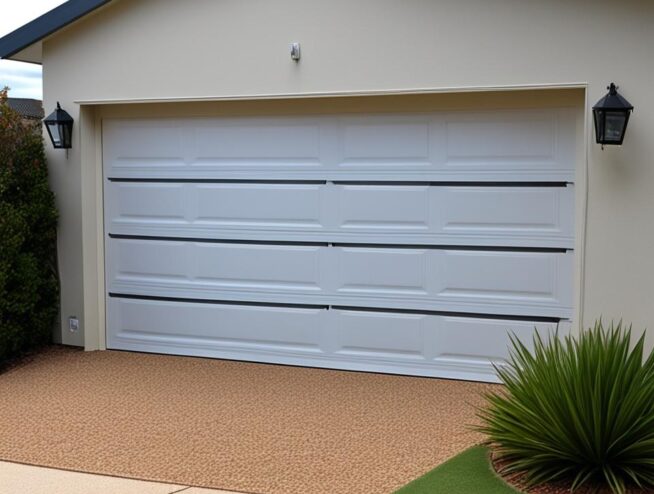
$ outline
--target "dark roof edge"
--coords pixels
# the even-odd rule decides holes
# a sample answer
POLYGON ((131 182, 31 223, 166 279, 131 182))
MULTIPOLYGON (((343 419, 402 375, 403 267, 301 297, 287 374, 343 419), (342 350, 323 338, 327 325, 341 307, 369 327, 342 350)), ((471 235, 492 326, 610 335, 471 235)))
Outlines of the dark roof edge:
POLYGON ((49 35, 57 31, 111 1, 112 0, 70 0, 1 38, 0 39, 0 59, 8 58, 49 35))

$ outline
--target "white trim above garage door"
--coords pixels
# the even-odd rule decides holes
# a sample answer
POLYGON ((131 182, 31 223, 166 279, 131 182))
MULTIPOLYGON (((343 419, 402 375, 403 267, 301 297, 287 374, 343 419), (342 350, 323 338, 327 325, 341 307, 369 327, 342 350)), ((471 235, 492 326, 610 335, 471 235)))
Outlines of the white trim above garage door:
POLYGON ((506 358, 510 331, 529 343, 535 327, 547 332, 565 328, 573 313, 575 115, 571 109, 553 110, 247 118, 113 119, 103 121, 103 154, 105 177, 107 338, 108 348, 431 376, 494 380, 493 364, 506 358))

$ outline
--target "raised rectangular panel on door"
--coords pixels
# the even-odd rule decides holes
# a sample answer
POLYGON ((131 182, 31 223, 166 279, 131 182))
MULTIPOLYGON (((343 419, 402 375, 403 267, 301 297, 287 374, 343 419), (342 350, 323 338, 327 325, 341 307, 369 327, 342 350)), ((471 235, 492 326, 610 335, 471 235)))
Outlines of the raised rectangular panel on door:
POLYGON ((105 174, 108 178, 166 179, 249 178, 260 178, 262 173, 276 172, 282 178, 281 174, 286 173, 291 177, 296 173, 321 174, 320 170, 329 162, 328 154, 333 151, 323 143, 323 127, 329 123, 322 119, 294 118, 214 118, 105 120, 103 126, 105 136, 113 145, 103 147, 105 174), (158 142, 158 138, 169 139, 165 144, 158 142))
POLYGON ((571 275, 572 253, 556 252, 530 252, 436 249, 343 247, 334 250, 331 255, 337 258, 334 271, 336 292, 339 298, 362 307, 366 306, 509 315, 560 317, 570 317, 572 308, 571 275))
POLYGON ((448 114, 446 118, 445 133, 446 150, 444 168, 455 175, 472 172, 475 178, 469 180, 528 181, 574 181, 575 138, 575 119, 573 110, 561 109, 559 110, 538 110, 528 111, 473 113, 458 113, 448 114), (488 176, 488 172, 492 172, 492 177, 488 176))
POLYGON ((544 337, 554 333, 558 327, 555 322, 453 316, 398 312, 337 309, 333 311, 335 355, 343 360, 373 363, 393 362, 405 372, 422 375, 440 375, 444 377, 462 377, 496 381, 493 364, 500 364, 509 357, 509 338, 512 333, 531 348, 535 329, 544 337))
POLYGON ((435 328, 434 325, 435 315, 411 313, 337 309, 333 311, 336 316, 334 326, 335 354, 342 356, 353 357, 365 359, 395 359, 405 361, 423 362, 429 357, 426 353, 427 345, 435 328))
POLYGON ((435 259, 438 264, 438 275, 434 281, 439 298, 456 312, 458 306, 462 312, 469 312, 465 307, 470 307, 470 312, 490 313, 512 315, 527 315, 564 318, 572 316, 572 269, 574 258, 573 252, 536 252, 457 250, 441 250, 435 259), (500 306, 507 311, 503 312, 496 306, 500 306))
POLYGON ((529 247, 540 248, 566 248, 570 249, 574 247, 574 217, 571 213, 574 209, 574 189, 572 185, 562 186, 518 186, 510 187, 461 185, 442 188, 439 194, 435 194, 431 205, 437 229, 442 232, 443 237, 457 239, 452 245, 529 247))
POLYGON ((354 116, 342 117, 340 121, 340 145, 339 168, 346 170, 364 170, 372 168, 382 171, 415 173, 432 171, 439 164, 431 157, 431 147, 439 137, 438 133, 432 135, 432 130, 435 126, 435 119, 429 115, 413 114, 415 115, 378 116, 354 116))
POLYGON ((534 330, 538 331, 544 339, 557 330, 556 322, 549 322, 465 317, 441 316, 439 320, 437 335, 434 341, 434 351, 431 357, 439 360, 488 362, 489 361, 497 363, 509 357, 509 336, 512 334, 519 338, 529 349, 533 348, 533 340, 534 330))
POLYGON ((120 120, 108 119, 103 122, 103 141, 111 145, 103 145, 103 165, 105 176, 124 177, 157 177, 163 174, 165 170, 175 171, 184 169, 187 162, 184 127, 183 121, 172 119, 128 119, 120 120))
POLYGON ((325 212, 323 197, 325 190, 321 183, 285 183, 281 184, 259 183, 221 183, 217 184, 199 184, 195 186, 197 198, 197 223, 206 227, 212 227, 216 230, 261 231, 269 231, 281 234, 278 240, 285 240, 283 233, 290 231, 299 231, 304 232, 321 231, 325 229, 325 212))
POLYGON ((575 118, 571 111, 564 109, 477 113, 454 113, 341 117, 342 156, 339 168, 348 171, 352 179, 365 180, 366 175, 374 169, 380 180, 498 181, 572 181, 574 177, 574 148, 575 118))
POLYGON ((320 118, 252 118, 200 119, 188 121, 189 130, 194 137, 188 142, 190 159, 189 166, 196 173, 209 173, 222 170, 227 171, 253 170, 266 173, 270 171, 309 170, 324 166, 326 159, 322 145, 322 127, 328 123, 320 118))
POLYGON ((395 244, 536 247, 572 248, 574 244, 574 225, 573 220, 574 186, 520 186, 407 184, 368 184, 347 183, 336 186, 338 194, 332 210, 338 215, 337 224, 339 232, 361 241, 395 244))
POLYGON ((275 351, 305 354, 321 354, 322 325, 324 309, 199 303, 174 302, 153 300, 124 299, 109 297, 108 324, 110 328, 108 346, 137 350, 148 348, 152 345, 192 354, 221 351, 232 352, 256 352, 275 351))
POLYGON ((289 297, 309 303, 316 303, 314 296, 324 292, 321 282, 321 273, 325 271, 324 260, 324 248, 316 246, 203 243, 184 241, 162 241, 114 238, 109 240, 109 253, 107 257, 107 280, 110 293, 147 296, 172 297, 190 299, 260 301, 259 297, 267 296, 266 301, 284 303, 289 302, 289 297))
POLYGON ((431 342, 431 358, 440 366, 457 370, 465 375, 485 370, 486 380, 497 381, 496 375, 490 364, 501 364, 509 358, 510 344, 510 335, 514 335, 530 349, 533 349, 533 338, 535 330, 545 338, 555 333, 558 325, 554 322, 498 319, 467 317, 440 316, 437 320, 437 329, 431 342))
POLYGON ((384 184, 349 183, 334 185, 334 197, 331 205, 336 231, 349 237, 367 239, 367 237, 378 238, 386 243, 393 243, 397 238, 402 243, 415 239, 428 239, 435 240, 439 233, 432 224, 430 198, 437 190, 427 184, 404 185, 384 184))
POLYGON ((127 235, 214 239, 379 243, 389 244, 463 245, 572 248, 574 239, 573 210, 574 186, 499 186, 477 185, 446 186, 425 184, 336 183, 311 182, 289 183, 177 183, 108 181, 107 186, 106 223, 111 234, 127 235))
POLYGON ((309 235, 325 231, 328 199, 324 197, 327 191, 322 182, 318 183, 188 183, 134 182, 109 181, 105 191, 109 199, 106 209, 106 220, 110 233, 116 235, 127 235, 208 239, 297 240, 309 235))
POLYGON ((188 199, 187 184, 179 183, 137 182, 108 182, 105 187, 105 221, 109 234, 174 236, 180 226, 188 223, 193 213, 194 206, 188 199))

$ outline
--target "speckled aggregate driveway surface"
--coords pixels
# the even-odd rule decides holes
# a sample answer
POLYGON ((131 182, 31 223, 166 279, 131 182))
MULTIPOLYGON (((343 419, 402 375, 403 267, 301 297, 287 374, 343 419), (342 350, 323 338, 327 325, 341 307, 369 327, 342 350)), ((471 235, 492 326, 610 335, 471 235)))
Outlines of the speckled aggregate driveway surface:
POLYGON ((0 374, 0 460, 186 486, 207 487, 252 493, 389 493, 481 439, 469 426, 475 423, 475 406, 482 403, 481 393, 494 385, 445 380, 338 371, 206 359, 119 352, 86 352, 56 347, 0 374))

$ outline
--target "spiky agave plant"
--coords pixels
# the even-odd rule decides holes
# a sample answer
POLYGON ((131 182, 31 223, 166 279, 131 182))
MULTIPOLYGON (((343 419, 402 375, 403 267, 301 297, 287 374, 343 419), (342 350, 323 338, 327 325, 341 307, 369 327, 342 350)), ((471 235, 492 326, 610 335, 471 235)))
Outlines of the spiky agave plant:
POLYGON ((599 320, 593 328, 582 332, 576 338, 551 335, 544 339, 536 333, 533 352, 516 338, 512 337, 512 354, 506 366, 498 366, 497 372, 505 387, 504 392, 487 394, 487 407, 478 411, 483 423, 479 429, 487 435, 507 473, 522 472, 530 486, 552 481, 570 481, 573 491, 585 484, 606 485, 616 494, 623 494, 629 485, 654 488, 654 355, 644 360, 644 335, 632 347, 631 328, 624 328, 621 323, 605 328, 599 320))

